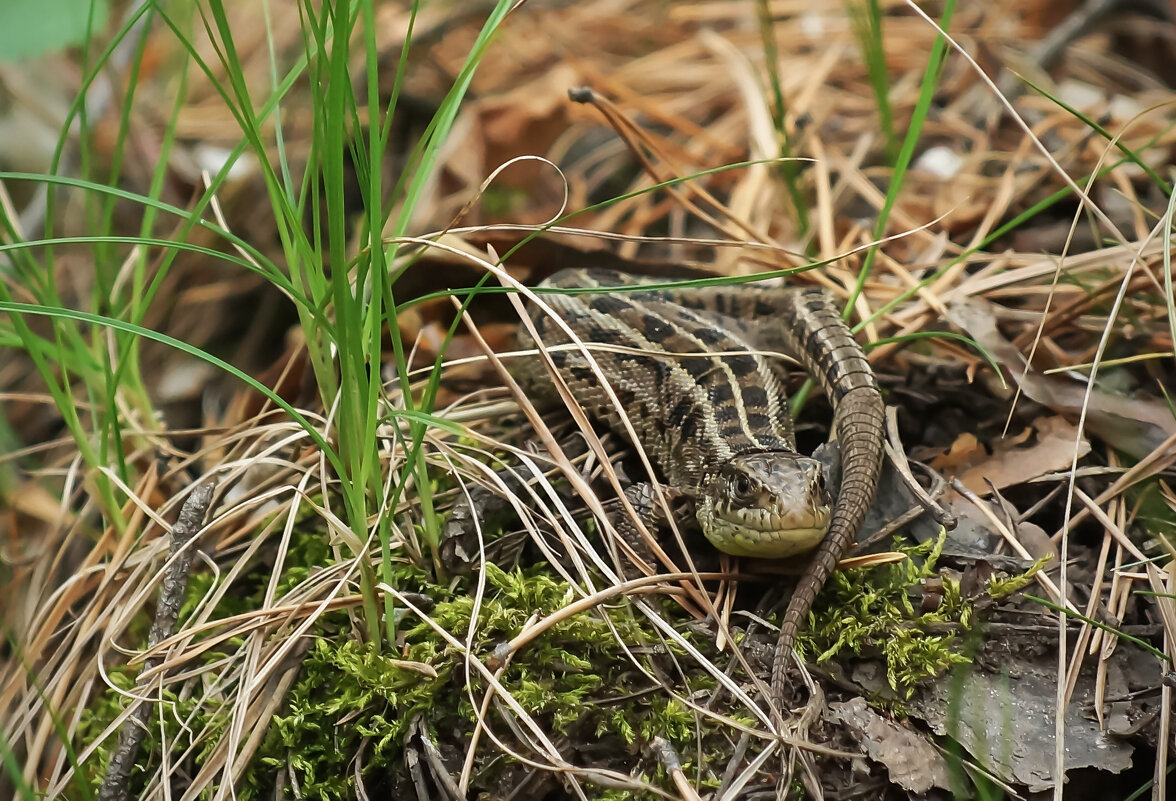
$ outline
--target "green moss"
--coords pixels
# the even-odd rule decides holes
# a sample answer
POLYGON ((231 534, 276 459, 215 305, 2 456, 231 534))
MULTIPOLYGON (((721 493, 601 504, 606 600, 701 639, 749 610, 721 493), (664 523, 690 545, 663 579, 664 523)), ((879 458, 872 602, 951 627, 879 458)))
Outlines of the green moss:
POLYGON ((935 575, 935 566, 947 536, 942 529, 939 539, 914 546, 897 546, 908 558, 900 562, 874 568, 848 569, 835 572, 826 585, 810 613, 808 629, 798 639, 798 647, 805 653, 815 653, 817 662, 827 661, 847 652, 857 654, 880 650, 886 664, 888 681, 892 689, 908 698, 918 683, 941 673, 953 665, 968 662, 953 634, 929 634, 930 627, 942 629, 944 624, 955 624, 961 632, 972 626, 973 604, 961 598, 958 582, 943 577, 943 600, 935 610, 916 614, 909 593, 922 581, 935 575))
MULTIPOLYGON (((469 675, 477 704, 487 690, 479 671, 465 668, 467 657, 485 664, 498 648, 538 620, 567 607, 579 594, 545 564, 507 571, 487 563, 482 601, 475 604, 471 577, 437 585, 427 570, 403 560, 390 563, 390 581, 399 591, 418 595, 429 621, 400 609, 395 647, 383 651, 353 638, 354 624, 343 611, 322 616, 310 634, 316 638, 252 765, 242 773, 235 791, 241 801, 272 797, 277 773, 290 773, 304 799, 354 799, 357 770, 369 786, 396 793, 404 790, 406 752, 422 729, 459 768, 478 721, 465 684, 469 675), (478 617, 470 656, 448 644, 435 627, 465 643, 474 614, 478 617)), ((640 776, 672 792, 672 784, 647 747, 656 736, 667 739, 682 758, 684 770, 701 788, 715 786, 729 756, 729 732, 668 695, 633 664, 620 642, 626 642, 652 676, 671 676, 684 694, 712 691, 716 681, 661 638, 624 600, 560 620, 513 653, 498 680, 547 735, 591 745, 591 763, 640 776)), ((879 649, 886 659, 890 685, 901 694, 964 658, 953 636, 926 633, 931 624, 955 623, 965 630, 971 623, 972 605, 961 599, 957 583, 945 578, 943 602, 935 612, 916 614, 908 595, 913 585, 934 574, 943 539, 907 550, 911 558, 893 566, 837 572, 826 588, 799 646, 823 661, 848 653, 879 649)), ((191 759, 197 769, 214 749, 230 712, 216 699, 170 698, 162 723, 173 758, 201 734, 191 759)), ((294 536, 280 583, 283 594, 335 559, 325 537, 309 532, 294 536)), ((510 782, 517 767, 484 735, 472 768, 471 793, 494 792, 498 782, 510 782)), ((257 608, 270 576, 261 558, 257 570, 242 575, 214 612, 217 618, 257 608)), ((122 710, 123 696, 107 692, 83 714, 82 742, 89 742, 122 710)), ((505 703, 488 706, 485 724, 514 751, 531 752, 504 718, 505 703)), ((139 790, 158 765, 159 722, 149 734, 132 789, 139 790)), ((202 570, 193 575, 184 616, 222 579, 202 570)), ((693 646, 714 656, 709 634, 686 628, 683 634, 693 646)), ((667 620, 683 619, 685 613, 669 598, 652 599, 667 620)), ((96 787, 110 751, 104 750, 89 764, 91 785, 96 787)), ((628 791, 592 787, 592 798, 634 798, 628 791)), ((132 686, 135 672, 118 668, 110 675, 123 688, 132 686)), ((740 708, 715 708, 718 713, 753 723, 740 708)), ((199 657, 206 665, 224 657, 211 651, 199 657)))
POLYGON ((1025 573, 1009 577, 993 576, 988 579, 987 592, 993 599, 1002 599, 1022 590, 1032 581, 1035 575, 1043 569, 1045 565, 1052 561, 1053 556, 1048 554, 1036 560, 1033 564, 1025 573))
MULTIPOLYGON (((303 665, 301 677, 290 693, 286 711, 276 720, 262 762, 276 769, 293 766, 303 793, 308 798, 345 799, 355 796, 353 759, 362 752, 364 775, 401 772, 404 749, 418 720, 453 748, 463 749, 477 721, 465 687, 464 654, 448 647, 427 622, 406 620, 402 626, 396 655, 383 655, 367 644, 318 640, 303 665)), ((698 722, 692 712, 662 693, 641 694, 650 684, 628 661, 617 642, 617 633, 630 644, 646 641, 626 605, 610 613, 612 628, 595 612, 564 618, 514 654, 499 680, 513 698, 549 734, 608 744, 611 754, 637 754, 656 735, 690 751, 696 744, 698 722)), ((569 585, 548 575, 546 566, 506 572, 489 563, 486 569, 487 591, 480 607, 474 653, 484 662, 499 645, 518 635, 531 620, 561 610, 576 597, 569 585)), ((468 593, 416 586, 438 600, 428 617, 459 639, 463 639, 476 605, 468 593)), ((484 744, 475 763, 473 787, 487 787, 507 766, 495 748, 484 744)), ((493 705, 488 723, 499 737, 514 738, 493 705)), ((476 670, 471 672, 479 701, 486 689, 476 670)))

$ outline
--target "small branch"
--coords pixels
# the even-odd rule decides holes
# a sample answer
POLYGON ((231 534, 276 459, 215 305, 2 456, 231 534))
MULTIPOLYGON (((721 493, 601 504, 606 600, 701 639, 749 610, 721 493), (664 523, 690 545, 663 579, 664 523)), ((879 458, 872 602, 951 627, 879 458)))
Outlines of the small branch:
MULTIPOLYGON (((185 501, 172 531, 168 566, 165 572, 155 617, 149 633, 148 648, 152 648, 172 634, 187 587, 194 550, 188 546, 201 529, 217 483, 215 477, 196 487, 185 501)), ((129 792, 128 783, 142 740, 146 732, 150 706, 138 697, 149 681, 141 678, 136 684, 136 692, 131 702, 132 710, 120 728, 118 745, 112 756, 98 794, 98 801, 126 801, 129 792)), ((162 663, 162 655, 146 659, 140 678, 162 663)))

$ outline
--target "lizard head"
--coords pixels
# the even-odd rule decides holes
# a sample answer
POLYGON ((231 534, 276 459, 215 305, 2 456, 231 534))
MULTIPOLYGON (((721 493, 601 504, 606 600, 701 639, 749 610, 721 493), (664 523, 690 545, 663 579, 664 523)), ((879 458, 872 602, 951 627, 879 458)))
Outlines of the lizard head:
POLYGON ((780 558, 813 549, 828 531, 831 512, 830 498, 825 486, 820 463, 813 459, 789 452, 764 452, 737 455, 704 474, 700 493, 695 503, 696 516, 707 539, 719 550, 733 555, 766 558, 780 558))

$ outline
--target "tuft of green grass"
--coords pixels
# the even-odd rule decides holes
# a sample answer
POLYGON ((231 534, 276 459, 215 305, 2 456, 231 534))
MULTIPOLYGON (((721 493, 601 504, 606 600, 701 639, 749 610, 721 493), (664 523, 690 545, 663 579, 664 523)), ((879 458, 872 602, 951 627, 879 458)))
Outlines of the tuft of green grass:
MULTIPOLYGON (((189 234, 198 227, 215 234, 232 257, 210 247, 205 254, 257 272, 289 297, 298 313, 322 407, 335 410, 330 437, 262 386, 252 384, 302 425, 335 471, 347 524, 364 543, 372 520, 382 547, 385 579, 394 536, 389 516, 372 512, 393 505, 410 487, 431 510, 421 446, 437 388, 436 376, 422 396, 409 392, 406 355, 398 337, 391 337, 398 396, 383 387, 383 331, 396 329, 394 292, 398 244, 385 245, 385 233, 404 234, 477 67, 512 5, 502 0, 494 6, 464 64, 395 187, 382 185, 392 125, 412 43, 411 24, 389 98, 381 98, 374 6, 367 0, 302 5, 304 53, 282 74, 271 49, 271 86, 268 96, 249 83, 224 0, 210 0, 189 10, 143 4, 104 47, 95 37, 87 41, 82 90, 66 117, 51 174, 42 176, 4 174, 4 180, 35 180, 49 186, 43 238, 24 242, 17 221, 0 208, 0 230, 12 271, 0 285, 0 308, 10 315, 0 326, 0 340, 24 351, 37 369, 85 463, 103 525, 122 533, 127 525, 120 485, 137 486, 136 467, 125 455, 154 446, 147 438, 162 431, 140 365, 143 341, 150 338, 212 363, 246 381, 245 375, 196 347, 148 331, 140 324, 171 272, 189 234), (179 209, 162 202, 176 126, 167 126, 146 195, 119 189, 138 86, 138 67, 152 26, 171 30, 186 60, 176 65, 171 119, 176 121, 185 101, 189 65, 204 73, 239 126, 241 138, 191 209, 179 209), (260 170, 272 207, 284 257, 276 262, 204 217, 232 169, 248 154, 260 170), (111 154, 98 152, 84 95, 130 36, 135 53, 111 154), (288 94, 301 81, 308 81, 315 118, 312 145, 304 165, 290 164, 279 119, 288 94), (56 247, 88 245, 94 268, 92 290, 84 308, 70 308, 51 268, 56 247), (388 487, 376 430, 391 420, 406 431, 406 469, 388 487), (57 238, 53 228, 66 193, 83 201, 87 237, 57 238), (110 236, 117 209, 130 203, 142 208, 139 236, 110 236), (351 168, 361 180, 364 216, 355 232, 342 187, 351 168), (189 32, 192 23, 202 26, 211 44, 211 61, 189 32), (351 80, 352 48, 361 48, 364 68, 358 81, 351 80), (77 166, 65 158, 76 124, 77 166), (34 329, 30 314, 49 322, 49 336, 34 329), (17 302, 9 281, 19 283, 31 303, 17 302), (163 224, 172 225, 165 239, 155 233, 163 224)), ((393 609, 377 610, 374 572, 365 564, 360 580, 368 600, 369 639, 382 642, 394 637, 393 609)), ((426 514, 425 540, 435 546, 438 528, 436 515, 426 514)))
POLYGON ((779 54, 770 4, 767 0, 756 0, 757 16, 763 45, 767 76, 771 95, 769 105, 780 158, 779 173, 793 207, 794 216, 802 239, 807 239, 811 228, 809 216, 809 203, 800 183, 802 172, 799 164, 795 159, 795 149, 789 137, 787 126, 787 107, 781 82, 779 54))
MULTIPOLYGON (((923 127, 927 119, 939 82, 948 50, 947 38, 941 33, 932 48, 924 72, 919 95, 907 127, 907 132, 895 157, 883 205, 879 212, 874 231, 874 241, 881 241, 885 235, 891 214, 900 195, 906 174, 920 140, 923 127)), ((847 316, 851 313, 871 271, 879 248, 875 245, 866 251, 859 273, 858 280, 847 302, 845 312, 847 316)), ((940 31, 949 31, 955 8, 955 0, 947 0, 944 5, 939 26, 940 31)), ((879 19, 876 29, 877 36, 881 31, 881 24, 879 19)), ((880 69, 884 70, 885 65, 881 62, 880 69)))
POLYGON ((888 161, 894 165, 899 155, 898 139, 895 131, 893 110, 890 101, 890 80, 886 64, 883 40, 883 14, 878 0, 846 0, 845 5, 847 15, 867 69, 868 79, 874 95, 888 161))

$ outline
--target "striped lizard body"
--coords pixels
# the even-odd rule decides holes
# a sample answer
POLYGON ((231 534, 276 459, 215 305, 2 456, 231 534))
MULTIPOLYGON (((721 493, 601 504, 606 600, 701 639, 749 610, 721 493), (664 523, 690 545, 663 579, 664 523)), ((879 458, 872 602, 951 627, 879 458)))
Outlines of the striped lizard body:
MULTIPOLYGON (((631 290, 647 281, 609 270, 566 270, 543 282, 545 287, 595 289, 600 292, 543 295, 543 299, 592 352, 599 374, 576 346, 549 351, 555 367, 585 411, 623 434, 620 416, 601 384, 602 377, 611 385, 642 446, 673 493, 690 501, 702 532, 718 549, 738 556, 776 558, 817 548, 790 601, 782 622, 773 670, 773 691, 779 698, 795 637, 821 587, 854 540, 877 486, 882 457, 883 403, 873 372, 828 292, 806 288, 719 287, 631 290), (784 364, 770 353, 781 352, 801 363, 822 385, 835 407, 834 429, 841 448, 842 480, 836 505, 831 511, 819 463, 798 453, 784 385, 784 364)), ((541 401, 556 402, 559 396, 541 359, 522 359, 514 370, 527 392, 541 401)), ((551 318, 533 306, 530 316, 545 347, 569 344, 569 337, 551 318)), ((536 347, 520 326, 520 347, 536 347)))

